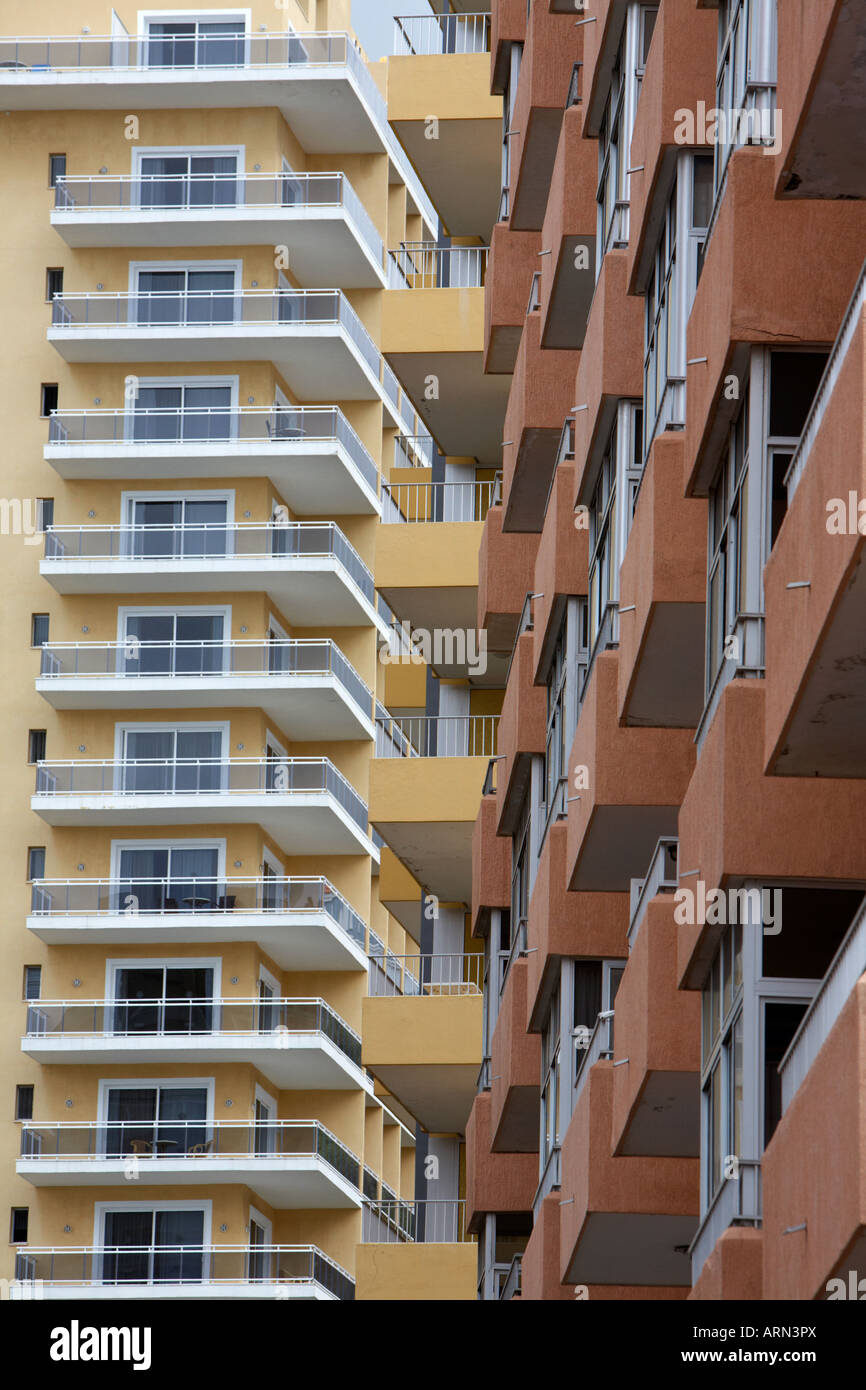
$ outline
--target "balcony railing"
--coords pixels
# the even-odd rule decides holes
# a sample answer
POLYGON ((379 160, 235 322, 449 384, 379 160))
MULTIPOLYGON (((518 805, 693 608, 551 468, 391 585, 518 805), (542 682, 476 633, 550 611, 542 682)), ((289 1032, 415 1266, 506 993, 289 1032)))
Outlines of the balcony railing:
POLYGON ((55 185, 55 210, 62 213, 135 211, 190 212, 224 210, 279 209, 281 216, 286 209, 319 209, 342 208, 353 222, 377 265, 383 265, 384 245, 371 218, 347 177, 341 173, 248 173, 237 171, 204 174, 61 176, 55 185))
POLYGON ((658 841, 645 879, 631 879, 630 924, 628 934, 629 950, 633 949, 649 903, 658 893, 674 891, 678 885, 678 839, 674 837, 663 837, 658 841))
POLYGON ((386 524, 460 522, 483 522, 491 505, 495 505, 499 499, 499 482, 495 479, 466 482, 438 482, 382 484, 382 522, 386 524))
POLYGON ((397 1200, 365 1201, 362 1208, 362 1243, 415 1243, 444 1244, 474 1242, 475 1237, 467 1233, 466 1224, 465 1201, 458 1199, 402 1201, 397 1200))
POLYGON ((428 56, 444 54, 471 54, 489 52, 491 44, 491 17, 489 13, 405 16, 395 17, 394 54, 399 56, 416 55, 428 56))
POLYGON ((380 715, 376 721, 376 756, 380 758, 425 757, 491 757, 495 752, 499 720, 499 715, 384 717, 380 715))
POLYGON ((484 246, 460 246, 442 247, 434 243, 419 242, 415 243, 402 243, 400 247, 388 252, 388 289, 419 289, 480 288, 484 286, 490 247, 484 246))
POLYGON ((132 637, 120 642, 50 643, 41 647, 40 679, 143 679, 171 681, 180 678, 223 678, 260 676, 264 679, 287 677, 334 677, 367 718, 373 711, 373 693, 335 643, 329 639, 293 639, 257 640, 148 642, 132 637))
POLYGON ((270 407, 161 409, 149 408, 58 410, 49 419, 49 444, 53 446, 114 445, 128 449, 152 446, 213 444, 222 451, 233 446, 254 443, 276 450, 283 445, 296 445, 301 453, 305 444, 331 443, 342 446, 375 494, 379 468, 343 414, 337 407, 285 406, 270 407))
POLYGON ((337 560, 371 605, 375 600, 375 587, 372 573, 338 526, 332 522, 290 522, 277 515, 265 523, 154 525, 90 525, 49 527, 45 535, 45 562, 75 560, 118 561, 146 566, 166 561, 217 561, 240 567, 248 562, 300 558, 337 560))
POLYGON ((52 325, 57 328, 101 331, 134 328, 177 330, 187 328, 280 326, 343 327, 377 381, 380 377, 380 353, 341 289, 275 289, 194 290, 187 292, 152 291, 63 293, 52 300, 52 325))
POLYGON ((107 999, 91 1001, 42 1000, 28 1005, 26 1038, 106 1039, 133 1037, 172 1037, 183 1047, 183 1038, 261 1035, 273 1037, 275 1047, 286 1047, 292 1035, 325 1036, 355 1064, 361 1065, 361 1037, 322 999, 277 999, 164 998, 160 999, 107 999))
POLYGON ((435 450, 434 441, 430 435, 397 434, 394 439, 394 453, 393 468, 398 469, 403 468, 432 467, 435 450))
POLYGON ((736 1173, 722 1182, 704 1214, 689 1248, 692 1264, 692 1279, 696 1282, 707 1259, 716 1248, 720 1238, 731 1225, 760 1226, 762 1219, 762 1170, 760 1160, 738 1158, 736 1173))
POLYGON ((15 1279, 24 1283, 37 1281, 45 1287, 107 1287, 127 1284, 170 1287, 180 1285, 244 1285, 319 1286, 339 1300, 354 1300, 354 1281, 345 1270, 313 1246, 164 1245, 124 1246, 27 1247, 16 1254, 15 1279))
POLYGON ((258 795, 262 796, 330 794, 365 833, 368 819, 367 806, 339 771, 326 759, 266 758, 203 759, 183 758, 179 759, 132 759, 124 761, 78 759, 61 762, 41 762, 37 764, 35 793, 43 797, 76 796, 189 796, 258 795))
POLYGON ((184 918, 192 913, 303 916, 316 911, 326 913, 361 949, 366 949, 368 931, 363 920, 327 879, 270 876, 257 878, 171 877, 57 880, 41 879, 33 881, 31 892, 31 915, 43 917, 70 916, 151 916, 184 918))
POLYGON ((461 953, 414 956, 380 955, 370 952, 369 996, 435 997, 448 996, 481 995, 483 987, 484 956, 480 953, 461 953))
POLYGON ((520 1296, 521 1292, 522 1254, 517 1254, 513 1258, 501 1287, 499 1296, 501 1301, 509 1301, 520 1296))
POLYGON ((575 1083, 573 1108, 575 1108, 591 1070, 597 1061, 613 1058, 613 1042, 614 1010, 600 1012, 587 1043, 582 1032, 575 1035, 575 1083))
MULTIPOLYGON (((361 1167, 359 1157, 316 1120, 245 1121, 171 1120, 162 1121, 155 1118, 117 1121, 85 1122, 22 1123, 20 1153, 21 1160, 47 1164, 59 1162, 96 1162, 122 1158, 136 1158, 205 1168, 209 1160, 320 1158, 354 1186, 359 1186, 361 1167)), ((202 1181, 207 1181, 207 1173, 202 1172, 202 1181)))

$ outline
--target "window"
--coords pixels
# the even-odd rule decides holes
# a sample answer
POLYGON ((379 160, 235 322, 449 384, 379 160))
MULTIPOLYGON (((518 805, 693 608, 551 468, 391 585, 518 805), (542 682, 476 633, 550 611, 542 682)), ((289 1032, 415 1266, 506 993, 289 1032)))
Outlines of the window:
POLYGON ((173 151, 160 154, 140 154, 138 167, 139 201, 142 208, 194 208, 234 205, 238 200, 238 154, 233 152, 206 154, 194 154, 173 151))
POLYGON ((46 849, 43 847, 30 847, 27 852, 27 881, 39 880, 45 877, 46 849))
POLYGON ((50 302, 56 297, 62 294, 63 290, 63 279, 64 273, 63 268, 48 268, 46 271, 46 301, 50 302))
POLYGON ((616 644, 618 637, 619 576, 642 476, 642 412, 639 403, 619 402, 589 503, 589 651, 593 654, 600 641, 604 647, 616 644))
POLYGON ((739 409, 728 429, 717 472, 708 492, 709 504, 706 688, 708 697, 725 671, 762 672, 763 569, 775 543, 787 509, 786 476, 827 362, 826 352, 754 349, 747 365, 739 409))
MULTIPOLYGON (((515 833, 512 839, 512 871, 510 917, 512 936, 511 947, 522 938, 525 931, 530 893, 530 831, 531 827, 530 800, 528 794, 524 799, 515 833)), ((502 982, 503 986, 508 972, 504 971, 502 982)))
POLYGON ((231 383, 197 384, 180 382, 176 384, 139 385, 130 422, 132 439, 143 442, 181 441, 186 442, 224 440, 232 436, 235 420, 232 410, 233 390, 231 383))
POLYGON ((38 1000, 41 996, 41 965, 30 965, 24 967, 24 974, 23 987, 25 1000, 38 1000))
POLYGON ((58 385, 55 383, 42 383, 40 390, 40 411, 41 417, 45 418, 52 415, 57 411, 58 405, 58 385))
POLYGON ((510 213, 511 153, 511 144, 513 120, 517 97, 520 71, 523 53, 523 43, 510 44, 509 65, 503 92, 503 133, 501 174, 502 194, 499 215, 499 220, 506 220, 510 213))
POLYGON ((31 764, 37 763, 45 759, 46 753, 46 743, 47 735, 45 730, 34 730, 30 729, 28 737, 28 763, 31 764))
POLYGON ((47 643, 49 638, 49 614, 45 613, 34 613, 31 618, 31 647, 41 647, 47 643))
POLYGON ((167 792, 178 793, 220 790, 222 785, 224 732, 222 728, 198 728, 185 726, 178 728, 139 728, 123 729, 121 737, 121 760, 124 765, 120 770, 123 792, 141 794, 167 792))
POLYGON ((180 266, 160 269, 137 269, 135 276, 136 303, 132 320, 140 326, 171 325, 175 326, 230 323, 237 321, 241 301, 235 292, 238 276, 235 267, 198 269, 180 266))
POLYGON ((10 1244, 23 1244, 28 1241, 29 1208, 13 1208, 11 1209, 10 1228, 10 1244))
POLYGON ((112 1031, 121 1034, 207 1033, 213 1029, 214 966, 172 964, 158 965, 145 963, 139 966, 116 966, 113 973, 112 992, 114 1002, 112 1031))
POLYGON ((563 787, 567 788, 568 780, 567 765, 570 732, 566 709, 567 661, 566 656, 568 625, 566 616, 556 643, 547 682, 547 723, 546 727, 544 797, 548 816, 566 814, 563 787))
POLYGON ((238 17, 218 21, 211 19, 173 19, 169 22, 149 20, 147 24, 147 40, 145 65, 151 67, 186 68, 238 66, 243 64, 245 57, 245 21, 238 17))
POLYGON ((128 538, 131 555, 137 558, 185 558, 224 557, 227 552, 229 535, 228 528, 229 503, 225 497, 211 498, 204 492, 187 497, 163 499, 146 497, 129 499, 126 513, 128 525, 133 528, 128 538))
POLYGON ((157 1209, 147 1209, 136 1205, 106 1210, 102 1213, 102 1246, 106 1253, 102 1255, 99 1264, 102 1284, 136 1283, 141 1284, 200 1282, 205 1275, 205 1210, 168 1205, 157 1209))
POLYGON ((178 847, 153 844, 146 847, 120 847, 117 859, 117 900, 114 907, 118 912, 132 907, 137 913, 205 911, 226 907, 228 903, 219 880, 220 870, 220 847, 216 845, 202 845, 178 847))
POLYGON ((720 189, 731 153, 738 147, 749 144, 773 144, 776 133, 777 20, 775 0, 719 0, 719 42, 716 87, 716 108, 722 114, 716 139, 714 181, 716 192, 720 189))
POLYGON ((58 180, 64 177, 66 173, 66 168, 67 158, 66 154, 49 154, 49 161, 48 183, 51 188, 56 187, 58 180))
POLYGON ((540 1173, 543 1174, 551 1155, 560 1145, 561 1043, 562 1001, 561 978, 553 994, 546 1024, 542 1036, 541 1098, 540 1109, 540 1173))
POLYGON ((16 1085, 15 1119, 20 1122, 33 1119, 34 1086, 30 1084, 16 1085))
POLYGON ((37 530, 41 532, 45 532, 53 525, 54 519, 54 498, 37 498, 37 530))
POLYGON ((618 51, 611 76, 610 89, 599 133, 599 152, 597 270, 599 274, 604 256, 611 248, 627 246, 629 234, 629 149, 643 76, 658 7, 631 3, 628 9, 618 51))
POLYGON ((703 1189, 705 1208, 711 1203, 725 1176, 725 1160, 728 1155, 742 1157, 743 1091, 743 925, 739 924, 728 927, 709 975, 702 997, 702 1092, 704 1112, 703 1189))
POLYGON ((204 1153, 212 1139, 208 1123, 208 1088, 201 1086, 147 1083, 139 1086, 109 1086, 106 1091, 104 1143, 104 1154, 109 1157, 150 1154, 157 1156, 168 1153, 183 1155, 204 1153))
POLYGON ((644 454, 645 458, 657 433, 672 427, 682 427, 685 421, 686 331, 688 318, 700 274, 712 200, 713 156, 682 153, 678 158, 674 186, 667 206, 646 292, 644 388, 644 454))
POLYGON ((229 654, 224 642, 226 619, 224 613, 170 612, 140 614, 130 613, 125 616, 123 642, 123 673, 128 676, 184 675, 200 675, 222 672, 229 654))

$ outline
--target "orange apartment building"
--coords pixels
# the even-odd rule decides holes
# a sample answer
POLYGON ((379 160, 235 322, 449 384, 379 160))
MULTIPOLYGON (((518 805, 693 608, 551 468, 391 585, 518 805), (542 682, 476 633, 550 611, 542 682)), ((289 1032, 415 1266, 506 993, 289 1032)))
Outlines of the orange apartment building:
POLYGON ((866 145, 863 140, 866 9, 855 0, 492 0, 491 90, 504 98, 503 195, 486 282, 485 371, 513 375, 502 443, 503 499, 486 516, 479 572, 479 624, 510 662, 497 744, 474 834, 472 924, 486 951, 484 1062, 467 1133, 467 1221, 478 1237, 482 1299, 813 1300, 841 1297, 866 1257, 866 915, 863 514, 866 359, 866 145))

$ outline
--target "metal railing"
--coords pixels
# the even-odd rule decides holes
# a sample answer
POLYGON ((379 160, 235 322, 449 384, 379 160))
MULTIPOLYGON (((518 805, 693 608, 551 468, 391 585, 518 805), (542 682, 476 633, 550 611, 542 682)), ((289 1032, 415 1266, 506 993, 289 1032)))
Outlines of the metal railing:
POLYGON ((377 717, 376 722, 376 758, 423 757, 490 757, 495 753, 499 720, 499 715, 469 715, 465 716, 437 716, 377 717))
POLYGON ((418 523, 469 522, 484 521, 490 506, 496 504, 499 499, 499 485, 496 479, 459 482, 435 482, 382 484, 382 522, 386 524, 418 523))
POLYGON ((375 997, 428 997, 478 995, 482 994, 484 958, 482 953, 466 953, 402 956, 370 952, 369 995, 375 997))
POLYGON ((456 246, 444 247, 428 242, 404 242, 396 249, 388 250, 388 289, 482 288, 485 282, 490 247, 486 246, 456 246))
POLYGON ((600 1060, 613 1058, 613 1044, 614 1010, 599 1012, 587 1045, 583 1028, 575 1033, 575 1078, 573 1109, 576 1108, 578 1100, 594 1064, 600 1060))
POLYGON ((21 1129, 20 1159, 31 1162, 102 1161, 131 1158, 167 1163, 174 1162, 204 1166, 209 1160, 312 1158, 322 1159, 354 1186, 360 1185, 361 1164, 357 1156, 317 1120, 161 1120, 154 1118, 88 1122, 23 1122, 21 1129))
POLYGON ((696 1282, 707 1259, 716 1248, 719 1239, 731 1225, 760 1226, 762 1219, 762 1169, 760 1160, 738 1158, 736 1174, 722 1181, 700 1222, 688 1252, 691 1257, 693 1282, 696 1282))
POLYGON ((463 1199, 420 1199, 403 1201, 397 1200, 365 1201, 363 1205, 361 1238, 363 1243, 428 1243, 443 1244, 474 1242, 476 1237, 467 1233, 465 1203, 463 1199))
POLYGON ((42 797, 81 796, 110 796, 263 795, 270 796, 330 794, 365 833, 368 819, 367 807, 356 791, 328 759, 275 758, 210 759, 206 758, 95 760, 42 761, 37 764, 35 794, 42 797))
POLYGON ((55 184, 55 211, 65 213, 102 211, 109 212, 191 212, 206 210, 210 215, 217 209, 279 209, 282 216, 286 209, 342 208, 356 226, 356 230, 379 267, 383 264, 384 244, 370 216, 347 177, 341 173, 299 173, 284 171, 269 173, 249 173, 237 171, 194 174, 60 176, 55 184))
POLYGON ((678 885, 678 839, 674 837, 661 837, 657 843, 645 879, 631 879, 630 921, 628 939, 629 950, 633 949, 649 903, 659 892, 674 891, 678 885))
POLYGON ((27 1005, 26 1041, 35 1038, 103 1039, 107 1041, 129 1037, 177 1037, 180 1043, 188 1037, 263 1036, 274 1038, 274 1047, 287 1047, 289 1039, 294 1035, 323 1036, 335 1044, 352 1062, 361 1065, 361 1038, 323 999, 190 998, 74 1000, 41 1000, 27 1005))
POLYGON ((208 641, 144 641, 130 635, 124 642, 48 643, 41 648, 40 678, 44 680, 77 679, 97 679, 174 680, 178 678, 223 678, 259 676, 265 680, 284 677, 335 679, 367 718, 373 713, 373 693, 332 639, 296 639, 208 641))
POLYGON ((866 969, 866 902, 858 911, 804 1015, 778 1067, 781 1079, 782 1113, 786 1111, 806 1077, 856 985, 866 969))
POLYGON ((164 328, 168 330, 276 325, 283 331, 295 326, 335 326, 343 329, 378 382, 381 370, 379 351, 344 293, 338 289, 235 289, 226 290, 65 292, 52 300, 52 327, 62 329, 86 329, 99 331, 164 328))
POLYGON ((296 406, 186 408, 182 409, 140 408, 133 406, 120 409, 58 410, 49 417, 49 444, 53 446, 99 445, 110 444, 132 449, 151 446, 215 444, 221 452, 232 446, 259 442, 267 448, 289 445, 298 446, 293 452, 302 453, 304 444, 332 443, 343 448, 373 491, 377 491, 378 467, 339 407, 296 406))
POLYGON ((446 54, 475 54, 491 51, 491 17, 489 13, 460 13, 439 15, 395 16, 394 56, 420 55, 427 56, 446 54))
POLYGON ((517 1254, 513 1258, 501 1286, 499 1297, 501 1301, 509 1301, 520 1296, 521 1292, 522 1254, 517 1254))
POLYGON ((405 468, 432 467, 435 450, 434 441, 430 435, 397 434, 394 439, 394 458, 393 465, 395 469, 405 468))
POLYGON ((16 1254, 15 1279, 25 1283, 36 1281, 47 1287, 108 1287, 126 1284, 147 1286, 276 1284, 287 1286, 318 1286, 341 1300, 354 1300, 354 1281, 348 1273, 314 1246, 234 1245, 208 1246, 190 1244, 182 1245, 27 1247, 16 1254))
POLYGON ((190 914, 256 914, 288 916, 324 912, 362 949, 366 948, 367 928, 362 918, 326 878, 271 877, 229 878, 179 876, 169 877, 138 877, 64 880, 36 879, 31 886, 31 914, 35 916, 148 916, 186 919, 190 914))
POLYGON ((120 561, 145 566, 165 561, 222 562, 238 566, 250 561, 276 561, 308 558, 336 560, 371 605, 375 600, 375 587, 372 572, 335 522, 290 522, 278 514, 266 522, 184 524, 52 525, 45 532, 45 562, 50 564, 72 560, 120 561))

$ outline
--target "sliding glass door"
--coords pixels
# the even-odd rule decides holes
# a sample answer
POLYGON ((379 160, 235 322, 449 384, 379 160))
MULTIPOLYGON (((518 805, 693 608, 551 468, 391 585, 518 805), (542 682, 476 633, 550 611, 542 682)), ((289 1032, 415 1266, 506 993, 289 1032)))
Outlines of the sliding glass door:
POLYGON ((205 442, 231 439, 233 432, 233 418, 231 413, 232 391, 229 385, 195 385, 178 382, 178 385, 140 386, 134 402, 131 423, 132 439, 137 442, 205 442))
POLYGON ((224 670, 227 651, 222 645, 225 625, 224 614, 166 613, 162 614, 128 615, 126 619, 123 652, 123 674, 129 676, 192 675, 215 674, 224 670))
POLYGON ((101 1281, 106 1284, 130 1282, 146 1284, 159 1283, 200 1282, 205 1274, 203 1246, 205 1214, 202 1210, 120 1210, 104 1212, 101 1281))
POLYGON ((131 908, 140 913, 208 910, 217 907, 221 892, 217 877, 219 870, 219 850, 216 846, 187 849, 155 846, 151 848, 122 848, 119 855, 119 872, 118 909, 131 908))
POLYGON ((139 201, 142 209, 179 209, 236 205, 238 201, 237 154, 194 155, 173 153, 169 155, 141 155, 139 167, 139 201))
POLYGON ((212 1032, 214 1022, 213 994, 214 990, 214 970, 207 967, 143 966, 137 967, 121 967, 115 971, 112 1016, 112 1032, 126 1035, 138 1033, 156 1035, 171 1033, 191 1034, 212 1032))
POLYGON ((131 529, 128 540, 131 557, 145 559, 192 559, 224 557, 228 552, 228 504, 226 498, 190 497, 159 499, 135 498, 129 505, 128 516, 131 529))
POLYGON ((217 791, 222 787, 224 765, 220 761, 224 734, 219 730, 171 729, 149 730, 124 730, 121 776, 121 790, 126 793, 175 793, 217 791))

